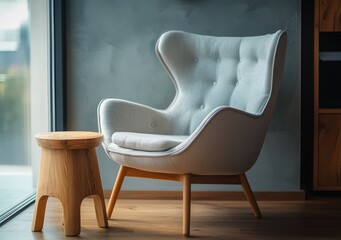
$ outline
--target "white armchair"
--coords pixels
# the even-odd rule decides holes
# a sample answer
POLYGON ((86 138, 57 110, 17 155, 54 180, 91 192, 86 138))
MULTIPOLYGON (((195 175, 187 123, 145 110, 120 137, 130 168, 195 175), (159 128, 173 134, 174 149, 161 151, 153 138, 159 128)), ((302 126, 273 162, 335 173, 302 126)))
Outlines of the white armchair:
POLYGON ((183 235, 190 236, 190 210, 191 184, 201 183, 214 184, 241 184, 257 218, 262 216, 249 185, 245 174, 255 163, 262 147, 273 111, 278 92, 284 63, 286 43, 286 33, 282 31, 262 36, 244 37, 220 37, 206 36, 177 31, 170 31, 161 35, 156 45, 156 53, 175 85, 176 95, 173 101, 167 109, 162 110, 118 99, 106 99, 101 101, 98 107, 99 130, 104 134, 103 146, 108 156, 121 166, 108 205, 107 214, 110 218, 125 176, 142 177, 178 181, 183 183, 183 235))

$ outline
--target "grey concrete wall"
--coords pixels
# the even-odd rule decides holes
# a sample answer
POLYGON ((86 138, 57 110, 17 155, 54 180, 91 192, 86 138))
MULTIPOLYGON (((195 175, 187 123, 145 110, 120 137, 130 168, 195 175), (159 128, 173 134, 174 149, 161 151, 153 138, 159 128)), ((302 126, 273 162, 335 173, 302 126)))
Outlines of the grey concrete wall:
MULTIPOLYGON (((202 34, 221 36, 244 36, 271 33, 283 28, 288 34, 288 46, 283 80, 273 120, 260 156, 254 167, 247 173, 252 187, 256 190, 298 190, 300 178, 300 48, 301 0, 135 0, 74 0, 66 2, 67 31, 67 130, 97 130, 96 107, 102 98, 120 98, 145 104, 158 108, 166 108, 176 93, 172 83, 156 58, 154 50, 155 43, 160 34, 167 30, 176 29, 202 34)), ((104 188, 111 189, 119 166, 108 158, 100 147, 98 153, 99 162, 104 188)), ((180 189, 180 184, 153 180, 126 179, 123 189, 180 189)), ((240 188, 211 185, 200 185, 192 188, 203 190, 234 189, 240 188)))

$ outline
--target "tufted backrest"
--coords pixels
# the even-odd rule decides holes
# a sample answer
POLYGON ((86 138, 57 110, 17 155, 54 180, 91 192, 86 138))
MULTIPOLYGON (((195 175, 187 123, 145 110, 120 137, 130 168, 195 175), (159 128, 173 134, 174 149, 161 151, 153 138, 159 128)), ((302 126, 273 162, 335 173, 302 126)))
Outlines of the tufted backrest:
POLYGON ((156 51, 159 58, 173 80, 176 90, 176 95, 173 102, 168 109, 179 121, 185 132, 192 133, 208 113, 218 106, 228 106, 256 115, 262 115, 269 101, 273 88, 273 77, 274 59, 279 38, 283 31, 279 31, 275 33, 261 36, 245 37, 220 37, 206 36, 177 31, 170 31, 161 35, 156 45, 156 51))

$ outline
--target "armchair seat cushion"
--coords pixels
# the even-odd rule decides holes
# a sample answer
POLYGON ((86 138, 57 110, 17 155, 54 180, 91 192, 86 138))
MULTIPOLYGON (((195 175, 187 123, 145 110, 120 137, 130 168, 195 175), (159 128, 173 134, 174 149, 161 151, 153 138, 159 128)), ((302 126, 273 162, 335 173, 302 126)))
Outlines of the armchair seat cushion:
POLYGON ((113 142, 120 147, 125 148, 136 150, 145 151, 165 151, 174 147, 178 145, 184 141, 189 136, 181 135, 172 135, 150 134, 143 133, 125 132, 115 132, 112 136, 112 142, 113 142))

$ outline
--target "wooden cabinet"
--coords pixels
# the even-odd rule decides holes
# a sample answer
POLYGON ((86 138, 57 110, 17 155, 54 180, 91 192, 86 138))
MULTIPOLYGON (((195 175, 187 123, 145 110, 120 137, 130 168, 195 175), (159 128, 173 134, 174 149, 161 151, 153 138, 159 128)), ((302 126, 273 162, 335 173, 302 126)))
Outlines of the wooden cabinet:
POLYGON ((319 0, 319 20, 318 18, 319 24, 319 31, 325 32, 324 31, 330 32, 337 31, 341 31, 341 1, 339 0, 319 0))
POLYGON ((319 136, 318 141, 319 146, 318 163, 319 163, 318 168, 318 182, 318 186, 327 188, 335 186, 341 186, 341 114, 319 114, 318 125, 319 136))
POLYGON ((314 47, 314 181, 314 190, 328 190, 332 191, 341 190, 341 0, 315 0, 314 47))

